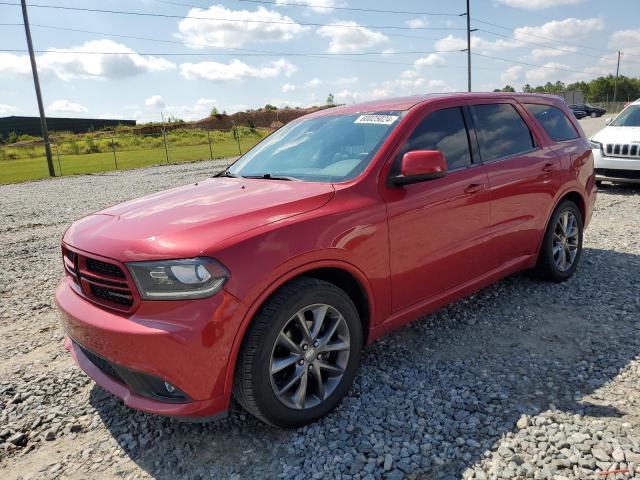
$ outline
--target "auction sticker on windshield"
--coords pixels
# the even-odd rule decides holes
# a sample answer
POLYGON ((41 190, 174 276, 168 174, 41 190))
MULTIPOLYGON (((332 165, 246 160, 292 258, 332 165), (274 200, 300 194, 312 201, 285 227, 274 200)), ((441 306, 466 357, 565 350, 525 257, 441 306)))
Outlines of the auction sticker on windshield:
POLYGON ((370 115, 362 115, 355 120, 354 123, 371 124, 375 124, 390 125, 396 121, 400 117, 391 115, 374 115, 368 114, 370 115))

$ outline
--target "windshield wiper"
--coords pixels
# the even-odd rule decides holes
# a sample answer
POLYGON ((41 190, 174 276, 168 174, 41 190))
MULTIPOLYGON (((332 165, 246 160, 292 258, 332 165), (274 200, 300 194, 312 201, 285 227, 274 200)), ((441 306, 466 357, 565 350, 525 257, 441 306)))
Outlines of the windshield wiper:
POLYGON ((268 173, 264 173, 266 174, 258 175, 248 175, 243 178, 256 179, 278 180, 295 181, 300 181, 300 179, 292 176, 275 175, 268 173))
POLYGON ((241 176, 233 173, 228 170, 224 170, 216 175, 218 177, 240 178, 244 178, 241 176))

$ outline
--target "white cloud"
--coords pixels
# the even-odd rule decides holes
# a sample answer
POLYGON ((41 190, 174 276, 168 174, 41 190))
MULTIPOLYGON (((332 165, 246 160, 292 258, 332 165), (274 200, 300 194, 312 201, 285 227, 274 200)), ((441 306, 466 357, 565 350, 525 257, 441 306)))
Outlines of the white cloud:
POLYGON ((0 116, 4 116, 14 114, 19 112, 20 110, 19 108, 11 105, 4 104, 0 104, 0 116))
POLYGON ((277 0, 277 5, 286 5, 288 4, 305 5, 312 9, 313 11, 325 13, 332 11, 332 9, 327 7, 333 7, 337 5, 337 2, 334 0, 277 0))
POLYGON ((574 53, 577 51, 577 47, 564 46, 556 48, 543 48, 533 49, 531 52, 531 59, 537 60, 544 59, 550 57, 555 57, 565 55, 570 53, 574 53))
POLYGON ((256 11, 228 9, 221 5, 213 5, 207 9, 193 8, 189 10, 187 17, 178 23, 179 32, 178 37, 197 49, 199 44, 220 47, 239 47, 249 43, 282 42, 289 41, 307 29, 289 17, 260 6, 256 11), (263 21, 276 23, 262 23, 263 21))
POLYGON ((352 77, 340 77, 333 81, 334 84, 340 86, 351 85, 357 83, 359 79, 358 79, 357 75, 352 77))
POLYGON ((527 26, 514 29, 513 33, 515 38, 525 41, 540 43, 546 43, 560 40, 571 39, 577 36, 584 36, 604 28, 604 23, 602 19, 598 18, 578 19, 573 17, 562 20, 554 20, 546 23, 540 26, 532 27, 527 26))
POLYGON ((556 7, 566 5, 575 5, 583 2, 585 0, 494 0, 498 3, 506 5, 510 7, 531 10, 539 10, 551 7, 556 7))
POLYGON ((283 93, 289 93, 294 91, 298 88, 294 85, 289 83, 285 83, 282 87, 282 89, 281 89, 283 93))
POLYGON ((162 96, 160 95, 153 95, 145 100, 145 105, 149 107, 158 108, 164 108, 166 104, 162 96))
POLYGON ((322 85, 323 82, 318 78, 314 78, 304 83, 304 87, 307 88, 316 88, 321 85, 322 85))
POLYGON ((317 30, 317 34, 323 37, 327 37, 331 39, 328 51, 332 53, 355 53, 363 51, 371 47, 388 42, 389 38, 382 33, 361 26, 357 23, 353 21, 336 21, 329 25, 321 27, 317 30))
POLYGON ((89 111, 86 107, 80 104, 72 102, 68 100, 62 99, 64 100, 57 100, 51 103, 47 109, 47 112, 52 113, 83 113, 89 111))
POLYGON ((508 68, 502 73, 501 78, 503 82, 509 84, 518 81, 522 77, 524 69, 523 66, 516 65, 508 68))
MULTIPOLYGON (((175 64, 162 58, 146 55, 140 55, 125 45, 107 39, 88 41, 80 46, 61 49, 50 48, 47 52, 37 56, 37 63, 41 77, 50 75, 66 81, 78 78, 110 79, 128 77, 148 72, 155 72, 176 69, 175 64), (114 54, 104 54, 100 52, 117 52, 114 54), (66 53, 57 53, 62 49, 66 53)), ((0 54, 0 73, 29 74, 30 70, 28 55, 0 54)))
MULTIPOLYGON (((166 105, 166 115, 170 115, 177 118, 185 120, 198 120, 208 116, 213 108, 218 103, 216 99, 206 98, 198 98, 194 104, 166 105)), ((219 112, 223 110, 218 107, 219 112)))
MULTIPOLYGON (((472 51, 490 52, 497 51, 508 50, 521 47, 522 43, 517 41, 501 39, 498 39, 494 41, 489 41, 477 36, 471 36, 471 45, 472 51)), ((452 35, 448 35, 448 36, 436 41, 434 44, 434 48, 439 51, 447 52, 448 51, 459 51, 467 48, 467 42, 466 38, 456 37, 452 35)))
POLYGON ((445 58, 441 55, 432 53, 424 57, 420 58, 413 63, 416 68, 421 68, 429 66, 441 65, 446 63, 445 58))
POLYGON ((205 61, 197 63, 186 63, 180 64, 180 72, 182 76, 188 79, 204 79, 219 82, 224 82, 240 80, 250 78, 262 79, 278 77, 280 75, 290 76, 297 71, 297 67, 283 58, 265 65, 258 67, 251 66, 235 58, 228 64, 210 61, 205 61))
POLYGON ((405 24, 411 28, 423 28, 427 26, 428 25, 428 21, 426 19, 422 18, 415 18, 405 21, 405 24))
POLYGON ((530 82, 536 84, 542 83, 548 81, 555 81, 562 77, 567 75, 566 70, 571 68, 568 66, 558 62, 548 62, 543 65, 543 68, 537 68, 529 70, 525 75, 526 79, 530 82))

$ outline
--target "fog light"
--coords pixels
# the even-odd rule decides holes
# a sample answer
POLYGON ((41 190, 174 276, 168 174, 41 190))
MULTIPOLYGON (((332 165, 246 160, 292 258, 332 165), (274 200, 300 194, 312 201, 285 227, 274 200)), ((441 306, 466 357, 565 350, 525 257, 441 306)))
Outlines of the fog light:
POLYGON ((176 387, 169 383, 165 381, 164 384, 165 388, 168 393, 172 394, 176 392, 176 387))

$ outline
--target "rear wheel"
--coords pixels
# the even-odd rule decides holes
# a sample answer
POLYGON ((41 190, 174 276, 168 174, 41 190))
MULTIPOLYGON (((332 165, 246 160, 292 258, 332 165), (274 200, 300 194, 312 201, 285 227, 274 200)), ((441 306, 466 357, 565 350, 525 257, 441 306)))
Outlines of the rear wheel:
POLYGON ((547 227, 539 255, 536 271, 542 278, 558 282, 566 280, 572 276, 576 269, 582 252, 583 230, 583 220, 578 208, 572 201, 566 200, 560 203, 554 212, 547 227))
POLYGON ((247 333, 239 356, 234 385, 235 397, 245 409, 265 422, 281 427, 298 427, 314 421, 323 416, 333 409, 350 388, 359 364, 362 341, 361 323, 357 310, 348 295, 331 283, 311 278, 302 277, 293 281, 283 287, 261 307, 247 333))

